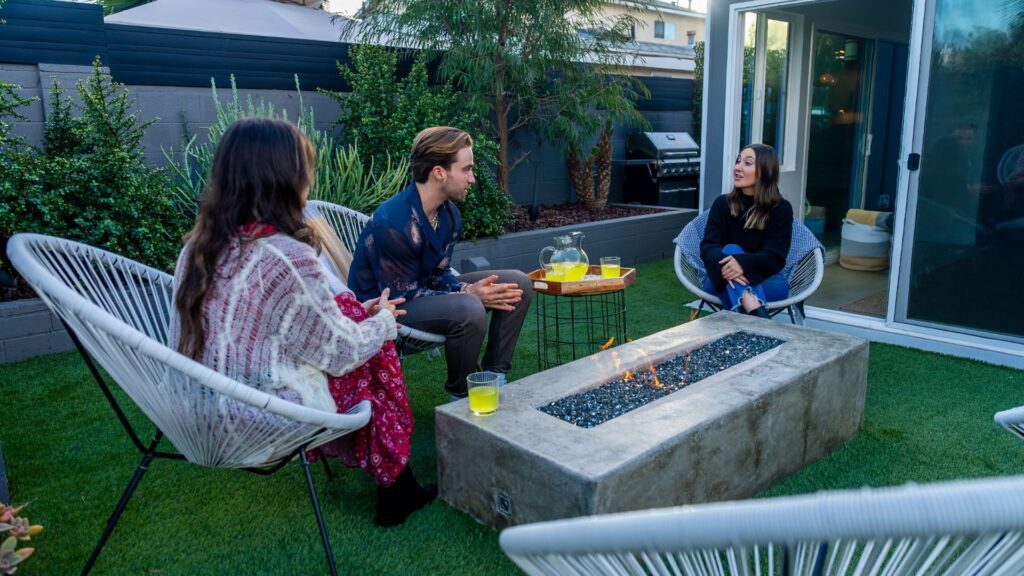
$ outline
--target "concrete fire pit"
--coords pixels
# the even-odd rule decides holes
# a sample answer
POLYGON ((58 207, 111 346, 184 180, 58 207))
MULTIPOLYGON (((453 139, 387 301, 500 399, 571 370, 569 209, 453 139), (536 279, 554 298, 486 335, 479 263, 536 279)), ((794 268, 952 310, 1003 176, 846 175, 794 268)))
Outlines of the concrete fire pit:
POLYGON ((436 429, 441 497, 449 504, 498 529, 515 524, 586 515, 748 497, 833 450, 858 432, 863 418, 869 347, 864 339, 728 313, 718 313, 508 384, 502 389, 499 410, 494 416, 472 416, 465 400, 436 408, 436 429), (599 386, 621 376, 624 370, 637 371, 741 330, 786 341, 777 347, 593 428, 581 428, 536 409, 553 401, 599 386))

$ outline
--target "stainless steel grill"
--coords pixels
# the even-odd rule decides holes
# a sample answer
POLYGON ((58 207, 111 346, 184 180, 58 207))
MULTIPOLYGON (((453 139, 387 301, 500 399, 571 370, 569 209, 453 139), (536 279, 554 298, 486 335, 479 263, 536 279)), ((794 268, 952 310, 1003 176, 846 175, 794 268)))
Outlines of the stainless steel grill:
POLYGON ((644 204, 692 208, 697 208, 698 200, 700 169, 700 149, 693 139, 687 132, 642 132, 627 137, 626 158, 625 201, 644 204))

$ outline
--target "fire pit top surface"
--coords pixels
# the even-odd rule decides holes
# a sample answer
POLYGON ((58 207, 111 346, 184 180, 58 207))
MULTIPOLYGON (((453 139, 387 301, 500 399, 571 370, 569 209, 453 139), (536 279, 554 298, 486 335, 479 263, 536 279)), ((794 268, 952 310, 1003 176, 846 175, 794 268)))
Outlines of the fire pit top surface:
POLYGON ((656 365, 652 364, 638 371, 626 371, 618 377, 604 384, 579 393, 564 397, 538 408, 543 412, 583 428, 592 428, 614 419, 757 356, 782 344, 783 340, 739 330, 702 345, 693 350, 673 356, 656 365))

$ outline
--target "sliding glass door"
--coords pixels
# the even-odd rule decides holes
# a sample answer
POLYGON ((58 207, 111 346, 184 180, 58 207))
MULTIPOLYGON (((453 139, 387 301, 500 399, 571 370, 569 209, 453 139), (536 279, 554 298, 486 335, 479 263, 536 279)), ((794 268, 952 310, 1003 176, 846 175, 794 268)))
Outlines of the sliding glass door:
POLYGON ((1016 341, 1024 341, 1024 308, 1021 304, 1024 284, 1024 105, 1024 0, 934 0, 930 30, 924 34, 921 75, 924 81, 916 114, 918 124, 913 155, 905 160, 907 168, 920 170, 911 181, 895 320, 1016 341))

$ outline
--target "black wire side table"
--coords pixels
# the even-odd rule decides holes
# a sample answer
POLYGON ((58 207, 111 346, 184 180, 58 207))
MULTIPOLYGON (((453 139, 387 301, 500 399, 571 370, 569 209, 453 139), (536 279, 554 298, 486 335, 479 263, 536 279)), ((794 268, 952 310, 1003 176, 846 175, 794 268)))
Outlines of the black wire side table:
POLYGON ((535 290, 535 310, 538 329, 537 334, 537 348, 538 368, 542 370, 596 353, 611 346, 626 342, 628 338, 624 287, 613 290, 593 293, 559 294, 535 290))

